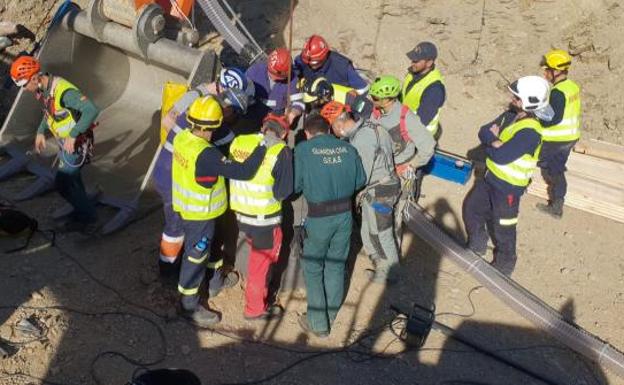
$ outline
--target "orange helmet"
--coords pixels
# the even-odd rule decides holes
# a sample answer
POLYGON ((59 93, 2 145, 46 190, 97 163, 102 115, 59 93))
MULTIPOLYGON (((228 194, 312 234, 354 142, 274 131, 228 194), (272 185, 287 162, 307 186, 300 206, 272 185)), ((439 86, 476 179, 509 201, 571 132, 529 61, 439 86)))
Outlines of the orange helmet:
POLYGON ((13 62, 11 66, 10 73, 12 79, 17 86, 21 87, 25 86, 32 77, 40 72, 41 66, 38 60, 31 56, 20 56, 13 62))
POLYGON ((344 112, 349 112, 350 110, 349 106, 336 101, 332 101, 324 105, 320 113, 323 118, 331 125, 332 125, 337 118, 344 112))
POLYGON ((269 54, 267 64, 268 72, 278 79, 287 79, 289 70, 290 70, 292 63, 291 57, 289 51, 285 48, 277 48, 269 54))
POLYGON ((312 35, 305 43, 301 55, 301 59, 305 64, 309 64, 314 62, 317 63, 325 61, 330 51, 329 45, 324 38, 318 35, 312 35))

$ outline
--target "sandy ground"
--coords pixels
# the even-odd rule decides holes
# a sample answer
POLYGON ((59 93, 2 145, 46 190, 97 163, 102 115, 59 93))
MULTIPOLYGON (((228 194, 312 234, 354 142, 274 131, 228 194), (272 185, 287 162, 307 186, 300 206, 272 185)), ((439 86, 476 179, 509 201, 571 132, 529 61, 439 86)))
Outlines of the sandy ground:
MULTIPOLYGON (((224 314, 224 322, 213 331, 198 332, 174 318, 172 286, 158 282, 155 263, 162 218, 155 212, 120 233, 107 238, 85 240, 79 236, 59 237, 60 250, 49 248, 25 255, 0 255, 0 336, 15 342, 29 339, 13 329, 16 321, 34 313, 45 323, 46 339, 24 345, 15 357, 0 360, 0 384, 38 383, 24 376, 2 377, 9 373, 22 373, 66 385, 94 383, 89 373, 93 359, 102 352, 117 351, 142 362, 158 362, 155 367, 183 367, 197 372, 204 384, 244 383, 265 378, 298 361, 302 363, 265 382, 273 384, 322 384, 351 382, 365 384, 536 384, 540 382, 481 355, 433 330, 423 349, 417 351, 400 342, 385 325, 392 317, 389 304, 436 303, 440 321, 504 356, 516 360, 560 384, 624 384, 624 380, 589 365, 534 328, 484 289, 474 289, 478 283, 413 236, 407 235, 404 253, 404 282, 391 288, 367 284, 361 272, 370 265, 365 258, 357 258, 347 298, 329 340, 310 339, 299 330, 296 319, 306 308, 302 291, 282 292, 278 298, 288 311, 283 319, 267 323, 251 323, 242 319, 242 288, 229 289, 210 303, 224 314), (64 306, 67 310, 14 308, 19 305, 35 307, 64 306), (167 345, 161 346, 157 328, 163 330, 167 345), (335 349, 318 355, 309 352, 314 349, 335 349)), ((624 92, 616 83, 624 70, 622 6, 616 1, 563 0, 477 1, 306 0, 296 3, 293 46, 300 47, 308 35, 320 31, 335 48, 351 57, 358 66, 376 74, 389 72, 402 77, 409 63, 403 54, 421 40, 432 40, 440 46, 439 67, 446 76, 448 101, 442 117, 444 131, 440 147, 461 154, 476 146, 478 127, 499 113, 509 99, 501 76, 489 69, 495 69, 508 78, 539 73, 540 55, 552 46, 570 49, 576 56, 571 76, 583 86, 585 136, 623 144, 624 92)), ((619 318, 624 312, 624 265, 621 261, 624 225, 569 208, 561 222, 540 215, 534 207, 538 199, 527 195, 522 202, 518 241, 519 260, 514 279, 592 333, 624 349, 624 337, 619 318)), ((261 44, 269 47, 283 44, 287 27, 287 2, 283 0, 242 0, 231 2, 261 44)), ((450 233, 462 238, 461 203, 469 187, 427 178, 422 203, 450 233)), ((35 29, 50 1, 32 0, 24 1, 0 1, 0 18, 15 20, 35 29)), ((103 384, 123 384, 135 368, 114 355, 104 355, 92 366, 103 384)), ((58 195, 50 194, 19 206, 41 220, 44 228, 50 224, 46 217, 62 203, 58 195)), ((3 195, 16 191, 28 181, 26 177, 0 183, 3 195)), ((11 92, 1 91, 3 113, 10 104, 11 92)), ((47 240, 37 234, 31 245, 43 245, 47 240)))

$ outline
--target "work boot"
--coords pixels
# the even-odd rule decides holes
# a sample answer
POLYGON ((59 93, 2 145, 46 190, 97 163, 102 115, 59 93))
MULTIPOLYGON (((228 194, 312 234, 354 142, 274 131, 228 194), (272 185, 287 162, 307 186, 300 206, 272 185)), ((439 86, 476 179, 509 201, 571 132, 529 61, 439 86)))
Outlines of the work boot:
POLYGON ((176 280, 179 274, 181 263, 181 258, 179 257, 172 263, 166 262, 162 260, 159 260, 158 263, 160 277, 162 280, 167 282, 172 280, 176 280))
POLYGON ((276 304, 272 304, 264 312, 256 316, 252 316, 244 315, 244 319, 249 321, 264 320, 269 320, 275 318, 281 317, 284 313, 284 309, 280 306, 276 304))
POLYGON ((219 313, 207 309, 201 305, 199 305, 193 310, 181 309, 181 315, 190 321, 196 326, 200 328, 209 328, 209 327, 219 323, 221 321, 221 317, 219 313))
POLYGON ((564 200, 562 199, 556 199, 551 201, 547 204, 541 203, 537 203, 536 206, 537 209, 551 216, 556 219, 562 219, 564 200))
POLYGON ((389 274, 378 269, 366 269, 365 274, 371 283, 393 285, 398 283, 398 277, 396 277, 396 274, 389 274))
POLYGON ((240 276, 236 271, 232 270, 226 271, 225 269, 221 269, 215 273, 217 276, 209 280, 209 286, 208 290, 209 294, 209 298, 213 298, 217 296, 225 289, 233 287, 240 281, 240 276))
POLYGON ((308 322, 306 312, 299 317, 298 322, 300 326, 306 333, 315 335, 316 337, 321 338, 328 338, 330 333, 328 332, 330 331, 316 331, 312 329, 308 322))

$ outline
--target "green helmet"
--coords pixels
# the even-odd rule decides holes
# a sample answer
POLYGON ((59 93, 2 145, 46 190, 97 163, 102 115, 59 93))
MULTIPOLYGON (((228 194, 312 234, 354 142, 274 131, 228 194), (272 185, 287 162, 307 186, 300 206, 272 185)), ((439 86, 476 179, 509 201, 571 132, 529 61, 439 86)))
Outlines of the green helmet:
POLYGON ((375 79, 370 88, 369 94, 374 97, 381 99, 392 98, 397 98, 401 90, 401 84, 400 80, 395 77, 390 75, 385 75, 387 76, 382 76, 375 79))

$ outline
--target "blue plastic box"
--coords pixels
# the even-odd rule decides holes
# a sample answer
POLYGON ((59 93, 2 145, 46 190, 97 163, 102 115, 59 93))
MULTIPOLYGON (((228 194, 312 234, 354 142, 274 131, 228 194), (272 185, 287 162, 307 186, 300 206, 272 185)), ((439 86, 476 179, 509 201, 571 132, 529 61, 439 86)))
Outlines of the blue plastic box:
POLYGON ((470 178, 473 167, 472 162, 467 159, 457 155, 445 152, 437 149, 430 162, 424 168, 425 173, 459 184, 465 185, 470 178))

